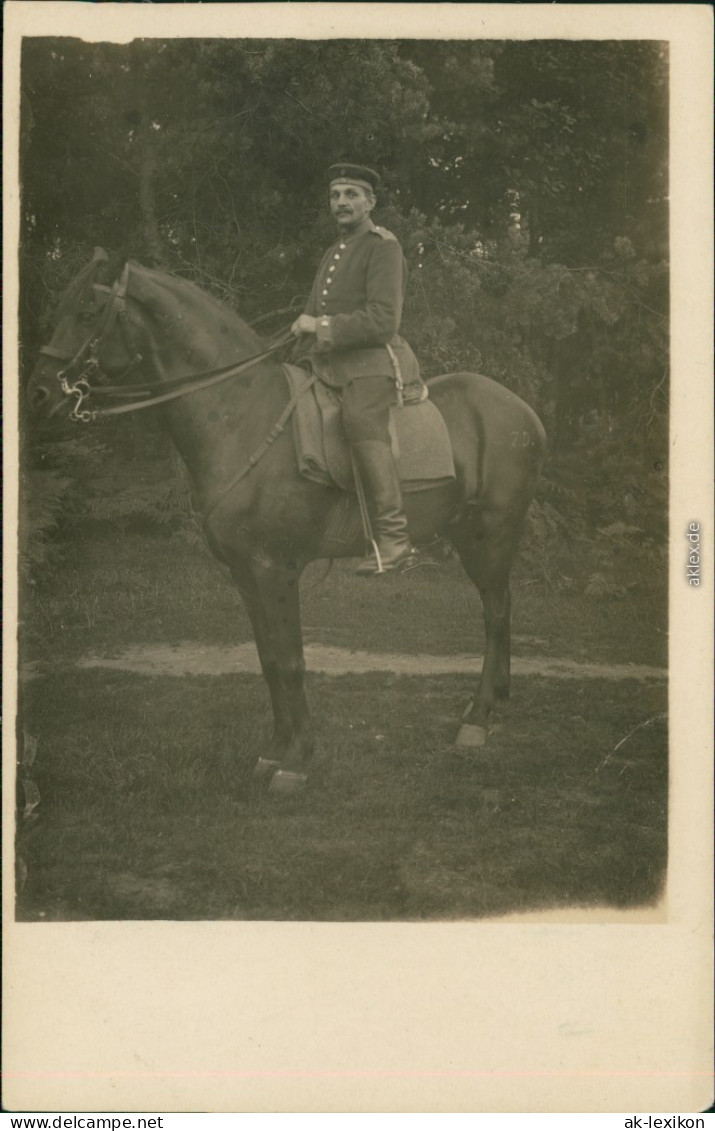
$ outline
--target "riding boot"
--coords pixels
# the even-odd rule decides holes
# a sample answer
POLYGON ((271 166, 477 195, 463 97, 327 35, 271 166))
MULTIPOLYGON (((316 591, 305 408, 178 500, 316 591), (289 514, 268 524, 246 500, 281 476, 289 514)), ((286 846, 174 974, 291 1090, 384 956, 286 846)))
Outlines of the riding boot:
POLYGON ((409 537, 406 517, 404 513, 399 479, 389 443, 368 440, 352 443, 351 448, 368 501, 368 506, 374 525, 374 534, 380 556, 382 571, 378 570, 378 563, 373 553, 355 569, 357 574, 368 575, 390 571, 403 564, 414 554, 409 537))

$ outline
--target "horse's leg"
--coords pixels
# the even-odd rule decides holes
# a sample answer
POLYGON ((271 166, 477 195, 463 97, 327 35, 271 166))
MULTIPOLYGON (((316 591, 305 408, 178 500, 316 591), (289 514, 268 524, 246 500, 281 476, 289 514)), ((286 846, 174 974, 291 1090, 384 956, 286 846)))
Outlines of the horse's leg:
POLYGON ((500 513, 485 511, 464 520, 450 535, 467 573, 479 590, 483 608, 486 638, 486 644, 482 669, 476 692, 465 713, 456 741, 457 745, 480 746, 486 742, 489 720, 496 698, 508 698, 510 679, 510 605, 509 572, 521 531, 521 523, 515 531, 513 520, 500 513))
POLYGON ((251 623, 263 675, 269 691, 273 716, 273 734, 265 757, 259 755, 254 770, 254 777, 268 776, 279 768, 290 745, 292 734, 292 720, 280 677, 275 649, 272 643, 260 593, 253 574, 245 561, 234 562, 231 568, 232 577, 241 595, 251 623))
POLYGON ((262 621, 265 629, 270 668, 275 683, 281 721, 289 720, 290 738, 282 753, 280 769, 273 776, 270 787, 273 792, 291 793, 301 789, 306 784, 308 767, 314 748, 314 733, 304 686, 305 668, 300 617, 299 584, 302 565, 262 556, 252 559, 251 570, 260 600, 262 621))
MULTIPOLYGON (((505 605, 503 615, 503 631, 495 669, 494 686, 495 699, 506 700, 510 695, 510 678, 511 672, 510 668, 511 654, 511 594, 509 582, 509 573, 507 572, 505 595, 505 605)), ((509 562, 507 568, 512 564, 509 562)))

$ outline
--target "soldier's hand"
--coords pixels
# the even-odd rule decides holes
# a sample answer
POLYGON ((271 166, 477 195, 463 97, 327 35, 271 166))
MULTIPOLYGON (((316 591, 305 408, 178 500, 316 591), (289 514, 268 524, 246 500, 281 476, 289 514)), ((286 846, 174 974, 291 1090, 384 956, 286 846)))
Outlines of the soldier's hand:
POLYGON ((291 332, 297 336, 303 333, 316 333, 316 319, 305 314, 301 314, 291 327, 291 332))

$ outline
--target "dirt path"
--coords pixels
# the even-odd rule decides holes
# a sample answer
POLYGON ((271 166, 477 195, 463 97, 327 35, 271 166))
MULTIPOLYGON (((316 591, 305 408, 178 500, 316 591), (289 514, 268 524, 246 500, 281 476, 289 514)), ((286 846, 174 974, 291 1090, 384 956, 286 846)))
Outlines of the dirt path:
MULTIPOLYGON (((259 674, 260 668, 253 643, 244 643, 234 646, 215 646, 187 642, 175 645, 139 645, 124 649, 118 656, 107 658, 91 655, 80 660, 77 666, 130 671, 147 675, 215 675, 240 672, 259 674)), ((386 672, 405 675, 437 675, 459 673, 479 673, 482 658, 466 654, 448 655, 376 653, 308 643, 305 648, 306 665, 309 671, 334 675, 386 672)), ((512 674, 572 679, 645 680, 652 679, 665 680, 667 670, 636 664, 604 664, 575 661, 567 658, 517 657, 512 658, 512 674)))

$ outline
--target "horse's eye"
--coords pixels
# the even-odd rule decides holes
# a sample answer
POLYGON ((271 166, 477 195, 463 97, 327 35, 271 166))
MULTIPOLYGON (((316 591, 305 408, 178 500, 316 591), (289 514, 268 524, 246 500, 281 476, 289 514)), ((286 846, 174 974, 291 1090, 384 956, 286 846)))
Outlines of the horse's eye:
POLYGON ((89 309, 84 310, 80 310, 77 315, 78 320, 85 325, 91 325, 95 320, 97 315, 96 311, 89 309))

